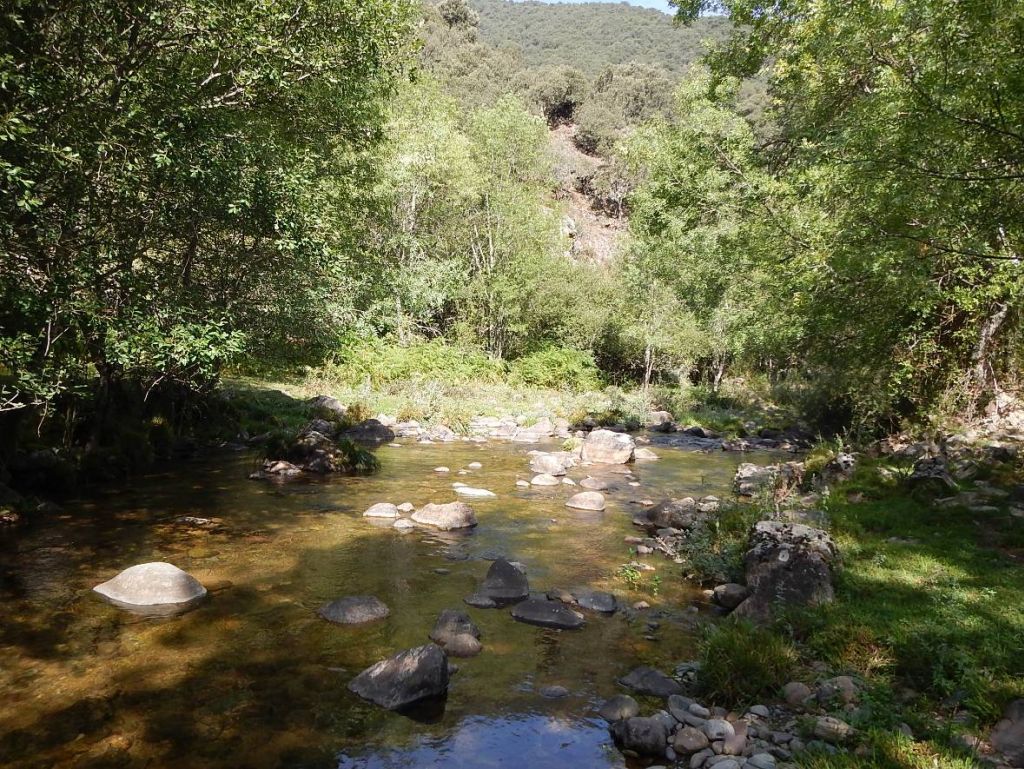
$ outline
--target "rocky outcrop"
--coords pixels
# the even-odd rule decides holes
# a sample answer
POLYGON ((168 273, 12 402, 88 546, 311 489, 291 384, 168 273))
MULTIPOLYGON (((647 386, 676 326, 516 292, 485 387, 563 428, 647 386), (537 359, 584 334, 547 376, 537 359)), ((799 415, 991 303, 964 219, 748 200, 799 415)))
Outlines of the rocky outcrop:
POLYGON ((768 621, 776 608, 792 606, 816 606, 833 601, 832 569, 839 563, 839 555, 835 544, 826 532, 802 524, 777 521, 763 521, 756 524, 751 534, 749 548, 744 557, 746 581, 750 594, 735 610, 734 614, 757 621, 768 621))
POLYGON ((373 596, 348 596, 323 605, 317 611, 318 616, 330 622, 338 624, 361 624, 386 618, 390 613, 389 608, 379 599, 373 596))
POLYGON ((111 579, 94 587, 94 591, 117 604, 129 607, 186 607, 196 604, 207 595, 207 590, 198 580, 172 564, 161 562, 151 562, 137 565, 127 568, 111 579))
POLYGON ((453 530, 473 527, 477 525, 477 521, 474 510, 467 504, 460 502, 453 502, 445 504, 430 503, 417 510, 411 517, 414 522, 435 527, 442 530, 453 530))
POLYGON ((361 697, 387 709, 398 710, 428 699, 444 697, 447 692, 449 681, 448 657, 442 648, 434 643, 400 652, 366 669, 349 683, 348 688, 361 697))
POLYGON ((590 433, 584 441, 581 456, 583 462, 599 464, 623 464, 633 461, 635 448, 635 442, 629 435, 600 429, 590 433))

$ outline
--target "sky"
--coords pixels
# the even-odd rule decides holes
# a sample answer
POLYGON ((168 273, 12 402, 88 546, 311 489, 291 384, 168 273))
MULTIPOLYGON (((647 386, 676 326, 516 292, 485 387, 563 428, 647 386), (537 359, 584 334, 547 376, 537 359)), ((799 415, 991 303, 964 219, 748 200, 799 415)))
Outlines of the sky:
MULTIPOLYGON (((670 8, 667 0, 624 0, 631 5, 657 9, 666 12, 670 12, 670 8)), ((541 0, 541 2, 556 3, 577 2, 614 2, 618 0, 541 0)))

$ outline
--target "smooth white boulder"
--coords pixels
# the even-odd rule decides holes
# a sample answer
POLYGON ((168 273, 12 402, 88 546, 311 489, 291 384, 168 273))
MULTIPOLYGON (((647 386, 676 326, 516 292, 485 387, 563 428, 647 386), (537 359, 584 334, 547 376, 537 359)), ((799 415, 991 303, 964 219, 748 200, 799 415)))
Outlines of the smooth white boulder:
POLYGON ((455 488, 455 490, 458 495, 465 496, 472 498, 485 498, 496 497, 495 493, 485 489, 477 488, 466 486, 460 486, 455 488))
POLYGON ((127 568, 111 579, 94 587, 94 591, 115 602, 133 606, 158 606, 186 604, 197 601, 207 595, 207 589, 197 580, 188 573, 169 563, 163 562, 151 562, 137 565, 127 568))

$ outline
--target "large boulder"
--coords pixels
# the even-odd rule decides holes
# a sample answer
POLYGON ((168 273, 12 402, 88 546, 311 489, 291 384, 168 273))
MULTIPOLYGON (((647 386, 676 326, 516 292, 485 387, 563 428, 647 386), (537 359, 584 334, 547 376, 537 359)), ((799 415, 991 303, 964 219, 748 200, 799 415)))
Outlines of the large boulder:
POLYGON ((328 421, 335 422, 345 418, 347 414, 347 407, 334 397, 326 395, 319 395, 309 400, 310 410, 313 416, 328 421))
POLYGON ((606 721, 612 722, 627 718, 630 718, 638 715, 640 710, 639 705, 635 699, 628 695, 615 695, 604 703, 597 712, 606 721))
POLYGON ((646 513, 646 517, 649 522, 649 528, 656 529, 666 528, 689 529, 702 517, 698 510, 697 501, 691 497, 687 497, 680 499, 666 500, 650 508, 646 513))
POLYGON ((559 629, 577 629, 583 626, 585 622, 582 616, 559 601, 535 598, 526 600, 515 605, 511 611, 511 616, 518 621, 543 627, 559 629))
POLYGON ((777 521, 760 521, 752 530, 749 548, 744 558, 747 586, 751 593, 734 611, 737 616, 763 622, 771 617, 775 608, 816 606, 831 602, 834 597, 832 570, 839 562, 838 548, 826 532, 802 524, 777 521))
POLYGON ((635 443, 629 435, 600 429, 590 433, 584 441, 581 458, 585 462, 603 464, 624 464, 632 461, 634 457, 635 443))
POLYGON ((672 432, 675 428, 673 416, 669 411, 650 411, 648 417, 646 424, 647 428, 653 431, 664 432, 672 432))
POLYGON ((610 731, 616 744, 622 749, 631 751, 644 756, 664 756, 669 736, 669 732, 666 722, 656 716, 650 717, 637 717, 620 720, 612 723, 610 727, 610 731))
POLYGON ((163 562, 152 562, 137 565, 127 568, 111 579, 94 587, 94 591, 115 603, 130 607, 178 606, 185 607, 198 602, 207 595, 207 590, 198 580, 172 564, 163 562))
POLYGON ((417 510, 411 517, 413 521, 438 528, 442 530, 450 530, 474 527, 478 524, 474 511, 468 504, 460 502, 453 502, 445 504, 430 503, 417 510))
POLYGON ((323 605, 317 611, 318 616, 328 621, 338 624, 360 624, 386 618, 390 612, 388 607, 379 599, 373 596, 348 596, 323 605))
POLYGON ((398 518, 400 514, 397 506, 391 503, 376 503, 362 513, 364 517, 379 518, 387 518, 391 519, 398 518))
POLYGON ((449 680, 448 656, 437 644, 428 644, 423 646, 400 652, 364 670, 349 683, 348 688, 359 696, 387 709, 398 710, 427 699, 443 697, 447 691, 449 680))
POLYGON ((479 594, 487 597, 498 603, 507 603, 522 600, 529 596, 529 586, 526 573, 517 564, 513 564, 502 557, 493 562, 489 568, 482 585, 479 594))
POLYGON ((582 608, 603 613, 609 614, 616 613, 618 606, 617 601, 614 595, 606 592, 593 590, 589 588, 578 588, 573 590, 573 595, 578 605, 582 608))
POLYGON ((530 461, 530 467, 533 472, 537 474, 544 474, 552 476, 565 476, 566 470, 574 464, 574 459, 568 454, 563 452, 561 453, 539 453, 534 455, 530 461))

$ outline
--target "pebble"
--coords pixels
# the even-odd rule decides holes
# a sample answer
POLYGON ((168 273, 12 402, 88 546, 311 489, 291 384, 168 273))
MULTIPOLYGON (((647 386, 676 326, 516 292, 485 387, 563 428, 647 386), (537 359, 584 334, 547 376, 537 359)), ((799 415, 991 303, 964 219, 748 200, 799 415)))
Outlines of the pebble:
POLYGON ((471 462, 466 466, 470 469, 477 470, 475 469, 480 469, 483 467, 482 463, 478 462, 471 462))
POLYGON ((548 699, 559 699, 569 696, 570 692, 566 687, 557 685, 556 685, 542 687, 539 691, 541 696, 548 699))
POLYGON ((448 473, 450 472, 450 468, 445 466, 441 466, 434 468, 434 472, 439 473, 448 473))

